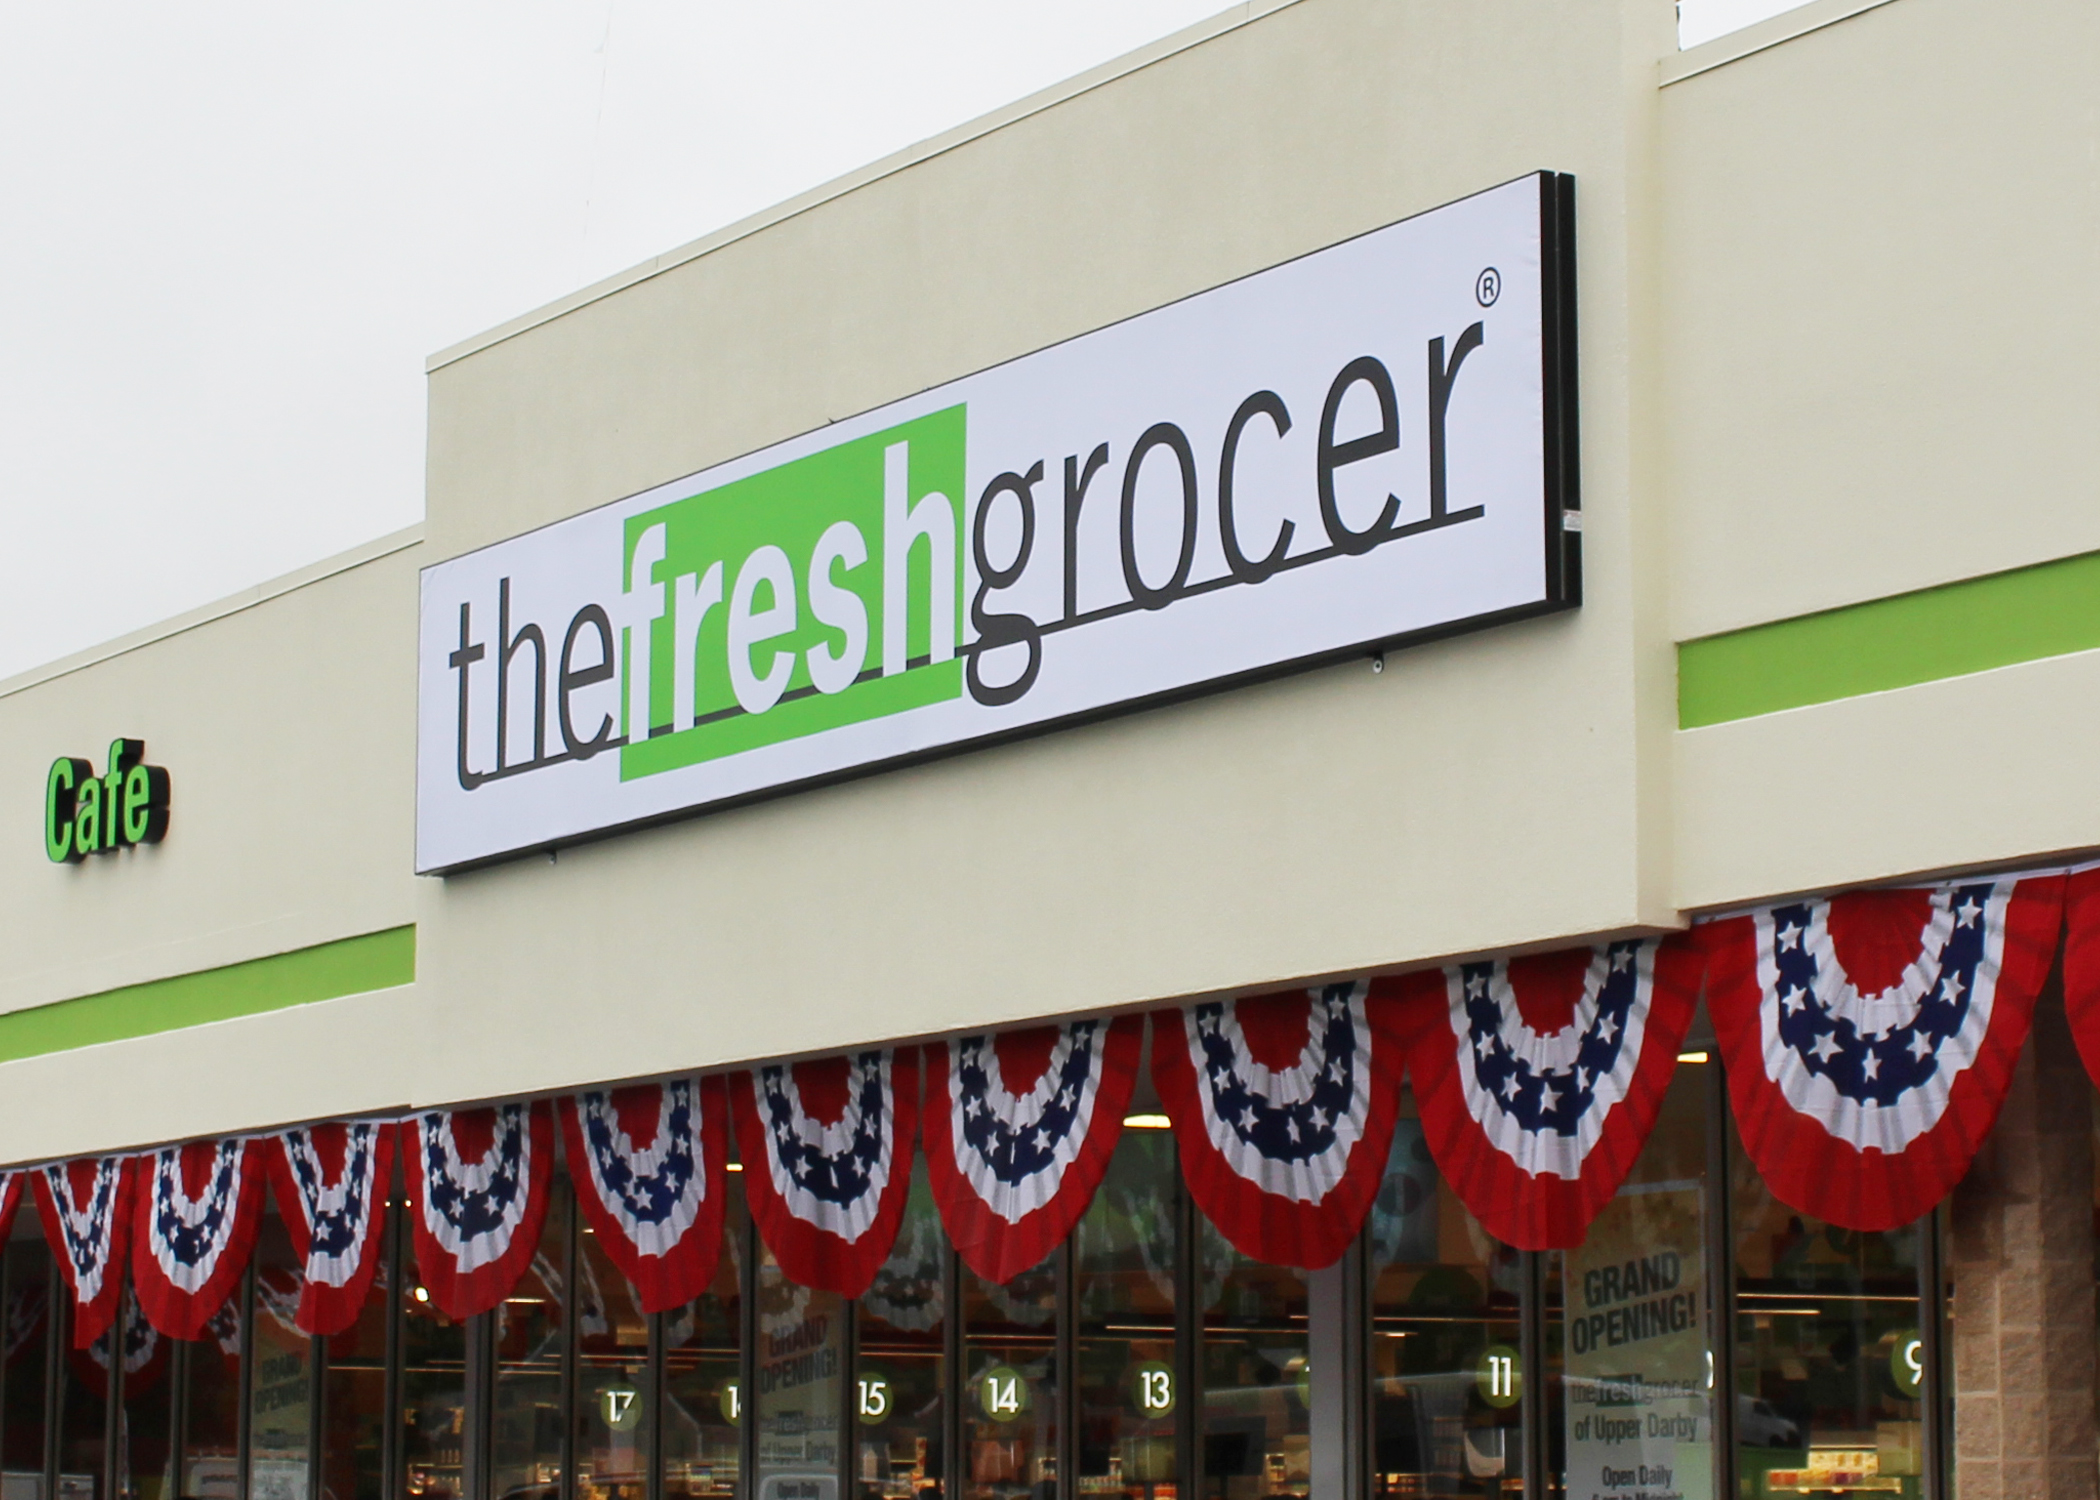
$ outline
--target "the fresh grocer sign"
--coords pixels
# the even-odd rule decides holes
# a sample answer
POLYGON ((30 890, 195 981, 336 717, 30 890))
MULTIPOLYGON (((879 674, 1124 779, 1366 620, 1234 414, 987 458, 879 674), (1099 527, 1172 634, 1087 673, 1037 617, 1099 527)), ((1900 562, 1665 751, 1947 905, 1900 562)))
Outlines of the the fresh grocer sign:
POLYGON ((1572 180, 1539 173, 424 571, 421 597, 418 870, 432 872, 1301 666, 1575 603, 1572 180))

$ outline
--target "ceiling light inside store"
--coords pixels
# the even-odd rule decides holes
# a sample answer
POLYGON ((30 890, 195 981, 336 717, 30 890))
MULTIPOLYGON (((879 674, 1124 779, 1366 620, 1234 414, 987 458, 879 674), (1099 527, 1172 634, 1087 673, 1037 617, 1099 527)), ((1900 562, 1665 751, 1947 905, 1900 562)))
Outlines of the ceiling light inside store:
POLYGON ((1126 1129, 1168 1129, 1172 1126, 1169 1117, 1162 1114, 1132 1114, 1125 1117, 1123 1124, 1126 1129))
POLYGON ((1705 1051, 1694 1051, 1692 1052, 1683 1052, 1678 1055, 1677 1061, 1682 1064, 1706 1064, 1709 1060, 1709 1053, 1705 1051))
POLYGON ((741 1172, 744 1168, 740 1162, 725 1163, 725 1170, 732 1172, 741 1172))

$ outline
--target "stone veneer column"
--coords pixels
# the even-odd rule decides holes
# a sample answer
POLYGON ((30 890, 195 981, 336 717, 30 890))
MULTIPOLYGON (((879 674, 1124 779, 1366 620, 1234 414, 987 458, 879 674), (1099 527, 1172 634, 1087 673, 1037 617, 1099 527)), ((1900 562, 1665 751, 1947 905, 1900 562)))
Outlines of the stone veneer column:
POLYGON ((2020 1058, 2009 1095, 1992 1136, 1952 1198, 1948 1266, 1953 1289, 1954 1445, 1957 1500, 2014 1500, 2096 1496, 2093 1092, 2070 1038, 2054 976, 2037 1006, 2034 1030, 2020 1058))

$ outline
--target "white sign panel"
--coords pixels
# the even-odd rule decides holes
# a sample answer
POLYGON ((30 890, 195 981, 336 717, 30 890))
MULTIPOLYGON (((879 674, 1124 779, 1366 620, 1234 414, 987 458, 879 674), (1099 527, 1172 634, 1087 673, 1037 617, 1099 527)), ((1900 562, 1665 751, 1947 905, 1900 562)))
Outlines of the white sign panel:
POLYGON ((424 571, 421 601, 417 866, 429 873, 1376 648, 1575 603, 1571 180, 1540 173, 424 571))

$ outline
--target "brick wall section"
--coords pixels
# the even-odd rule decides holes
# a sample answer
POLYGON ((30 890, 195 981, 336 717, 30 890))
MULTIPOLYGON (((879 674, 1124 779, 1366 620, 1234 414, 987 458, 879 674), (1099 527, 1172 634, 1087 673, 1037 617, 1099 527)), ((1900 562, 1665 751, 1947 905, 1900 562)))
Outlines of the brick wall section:
POLYGON ((2092 1089, 2071 1042, 2057 985, 2052 981, 2038 1005, 2034 1028, 1993 1135, 1953 1198, 1948 1256, 1953 1288, 1956 1495, 1962 1500, 2095 1497, 2096 1481, 2093 1135, 2092 1089))

